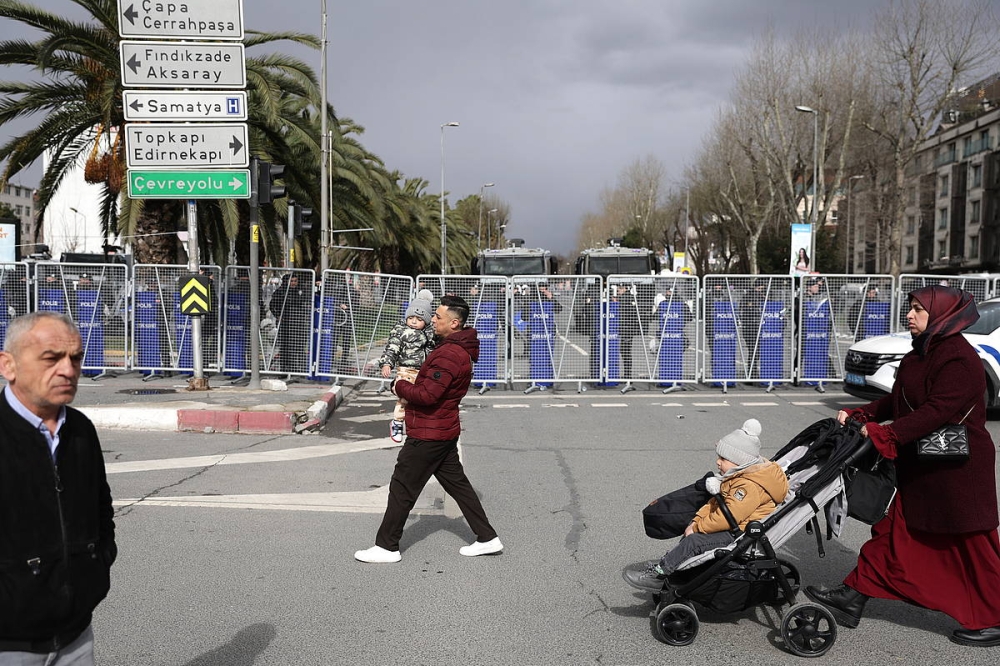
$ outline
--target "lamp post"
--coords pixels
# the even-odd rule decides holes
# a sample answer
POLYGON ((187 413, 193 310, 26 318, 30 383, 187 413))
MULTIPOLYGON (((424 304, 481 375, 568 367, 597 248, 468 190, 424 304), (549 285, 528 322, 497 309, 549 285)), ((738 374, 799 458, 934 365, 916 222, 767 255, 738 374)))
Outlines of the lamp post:
POLYGON ((851 221, 851 194, 853 181, 864 178, 864 175, 856 175, 848 177, 847 202, 847 217, 845 233, 846 237, 845 242, 845 274, 854 271, 848 271, 849 267, 853 269, 853 253, 850 233, 851 221))
POLYGON ((329 190, 327 162, 331 144, 328 130, 327 109, 327 4, 326 0, 322 0, 321 9, 322 34, 321 39, 321 126, 320 130, 321 148, 320 171, 320 279, 328 267, 328 258, 331 235, 329 229, 329 190))
MULTIPOLYGON (((810 269, 812 269, 816 262, 815 251, 815 239, 817 223, 818 174, 818 110, 803 105, 799 105, 794 108, 800 112, 809 113, 813 115, 814 124, 813 139, 813 192, 811 216, 810 251, 810 269)), ((805 197, 805 188, 803 193, 805 197)))
POLYGON ((483 195, 484 193, 484 189, 488 187, 494 187, 495 183, 491 182, 482 185, 480 190, 479 213, 479 224, 477 246, 481 251, 482 247, 482 232, 483 195))
POLYGON ((493 249, 492 238, 492 218, 494 213, 498 212, 498 208, 494 208, 487 211, 487 234, 488 232, 487 247, 489 249, 493 249))
POLYGON ((440 197, 441 251, 441 274, 447 273, 447 237, 444 202, 445 192, 445 161, 444 138, 446 127, 458 127, 460 123, 453 121, 440 125, 441 133, 440 143, 441 149, 441 193, 440 197))

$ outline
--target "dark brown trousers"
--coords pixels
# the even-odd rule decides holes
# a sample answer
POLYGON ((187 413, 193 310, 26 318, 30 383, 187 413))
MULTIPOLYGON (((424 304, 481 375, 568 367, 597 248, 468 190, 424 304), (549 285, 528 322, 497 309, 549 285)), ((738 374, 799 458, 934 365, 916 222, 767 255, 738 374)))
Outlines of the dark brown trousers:
POLYGON ((406 520, 423 488, 432 475, 437 478, 442 487, 457 503, 464 517, 477 536, 477 540, 483 542, 491 540, 497 536, 487 517, 475 490, 466 476, 457 451, 457 440, 439 441, 420 440, 408 436, 399 453, 390 484, 387 508, 382 522, 376 535, 375 544, 387 550, 397 551, 406 520))

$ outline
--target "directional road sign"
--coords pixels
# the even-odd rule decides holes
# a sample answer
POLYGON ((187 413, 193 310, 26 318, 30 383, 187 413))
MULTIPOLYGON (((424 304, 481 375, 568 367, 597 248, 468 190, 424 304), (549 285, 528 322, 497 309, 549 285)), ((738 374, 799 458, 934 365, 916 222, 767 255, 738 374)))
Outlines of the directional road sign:
POLYGON ((162 124, 151 123, 147 124, 126 124, 127 168, 184 167, 245 167, 249 166, 247 125, 243 123, 213 124, 162 124))
POLYGON ((244 88, 246 84, 245 53, 243 44, 229 43, 184 42, 120 41, 120 55, 122 82, 125 87, 154 88, 244 88))
POLYGON ((244 36, 243 9, 243 0, 118 0, 119 35, 126 38, 166 38, 185 39, 242 40, 244 36))
POLYGON ((247 94, 242 91, 148 91, 124 90, 123 95, 124 112, 126 121, 241 121, 247 119, 247 94))
POLYGON ((182 314, 191 316, 207 314, 211 308, 211 299, 210 295, 211 283, 209 277, 197 274, 188 274, 180 288, 180 308, 182 314))
POLYGON ((249 199, 251 195, 249 170, 130 170, 128 172, 128 196, 133 199, 249 199))

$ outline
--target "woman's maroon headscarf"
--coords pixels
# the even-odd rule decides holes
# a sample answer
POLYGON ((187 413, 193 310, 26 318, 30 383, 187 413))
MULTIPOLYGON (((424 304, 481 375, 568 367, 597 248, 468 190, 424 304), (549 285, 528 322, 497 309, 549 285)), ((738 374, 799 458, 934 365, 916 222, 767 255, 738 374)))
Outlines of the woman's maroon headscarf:
POLYGON ((934 285, 914 290, 908 294, 908 299, 918 301, 928 313, 928 325, 924 332, 914 338, 913 347, 921 356, 925 353, 932 339, 956 335, 979 320, 979 315, 975 300, 971 294, 960 289, 938 285, 934 285))

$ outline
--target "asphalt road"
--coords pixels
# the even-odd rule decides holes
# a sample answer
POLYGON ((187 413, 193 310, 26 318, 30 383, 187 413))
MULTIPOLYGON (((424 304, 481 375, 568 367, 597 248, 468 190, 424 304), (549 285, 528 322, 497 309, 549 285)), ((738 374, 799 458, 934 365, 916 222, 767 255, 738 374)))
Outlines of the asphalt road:
MULTIPOLYGON (((469 396, 464 403, 462 448, 467 470, 507 548, 500 557, 464 558, 457 549, 474 537, 435 484, 430 485, 403 537, 401 564, 367 565, 353 561, 353 551, 372 545, 397 448, 386 437, 392 397, 356 392, 340 407, 322 435, 273 437, 108 431, 101 433, 117 508, 120 555, 113 572, 112 592, 94 617, 99 664, 203 666, 374 664, 775 664, 800 662, 781 647, 779 610, 767 607, 724 617, 701 611, 699 638, 688 648, 672 648, 655 640, 650 620, 651 600, 621 581, 624 565, 660 556, 666 543, 645 538, 639 510, 649 501, 701 475, 714 464, 714 441, 752 416, 763 422, 763 452, 771 454, 807 425, 859 401, 841 393, 787 388, 770 393, 742 388, 728 392, 697 390, 678 393, 591 391, 583 394, 498 392, 469 396)), ((998 650, 962 648, 946 640, 955 623, 948 617, 899 603, 873 600, 859 629, 843 629, 824 663, 932 663, 995 664, 998 650)), ((869 528, 851 521, 842 539, 824 542, 826 557, 819 558, 814 536, 799 533, 780 552, 800 569, 804 584, 836 584, 850 569, 869 528)), ((1000 436, 1000 421, 991 421, 991 433, 1000 436)))

